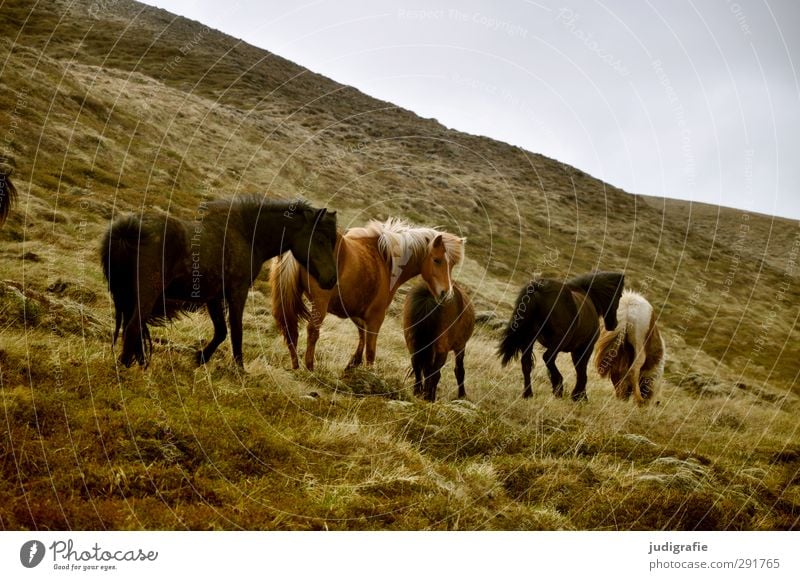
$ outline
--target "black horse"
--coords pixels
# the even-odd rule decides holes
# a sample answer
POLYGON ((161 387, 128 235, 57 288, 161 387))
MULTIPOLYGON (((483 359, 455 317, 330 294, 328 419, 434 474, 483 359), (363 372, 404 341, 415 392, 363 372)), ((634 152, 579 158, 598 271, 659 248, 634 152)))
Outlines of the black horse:
POLYGON ((10 209, 17 197, 17 191, 10 179, 10 173, 8 172, 0 171, 0 226, 6 221, 10 209))
POLYGON ((564 282, 552 279, 542 278, 531 280, 521 291, 516 301, 514 312, 505 330, 497 352, 504 366, 521 354, 521 363, 524 380, 523 397, 532 397, 531 376, 533 365, 533 345, 537 341, 545 347, 544 360, 550 376, 553 392, 556 397, 563 397, 563 378, 555 364, 558 352, 570 352, 577 374, 577 381, 571 396, 574 401, 586 400, 587 366, 600 330, 598 319, 602 315, 606 330, 613 330, 616 325, 616 315, 620 297, 624 287, 624 274, 613 272, 598 272, 579 276, 564 282))
POLYGON ((102 242, 101 261, 115 308, 114 343, 122 328, 123 344, 120 362, 129 367, 134 361, 146 365, 145 349, 153 351, 147 324, 160 325, 184 312, 197 310, 205 304, 214 325, 214 336, 203 350, 197 352, 198 365, 208 360, 226 337, 225 304, 228 310, 233 356, 239 366, 243 366, 242 345, 242 318, 248 290, 265 261, 289 250, 323 288, 332 288, 337 280, 333 250, 336 239, 336 213, 313 208, 304 202, 273 201, 253 196, 201 204, 193 221, 183 220, 161 213, 121 217, 110 226, 102 242))

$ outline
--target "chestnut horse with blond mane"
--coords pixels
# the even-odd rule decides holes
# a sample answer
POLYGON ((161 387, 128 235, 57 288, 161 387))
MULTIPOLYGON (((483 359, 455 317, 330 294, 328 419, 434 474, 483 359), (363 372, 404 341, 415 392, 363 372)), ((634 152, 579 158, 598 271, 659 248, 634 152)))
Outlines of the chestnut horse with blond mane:
POLYGON ((415 276, 421 275, 434 295, 443 298, 452 295, 451 272, 454 266, 463 260, 465 239, 433 228, 414 227, 400 220, 392 218, 383 223, 372 220, 366 227, 352 228, 343 235, 337 235, 336 250, 338 282, 331 290, 324 290, 291 255, 285 254, 274 260, 270 274, 273 315, 288 347, 294 369, 300 368, 297 353, 299 320, 308 321, 305 365, 310 370, 314 369, 315 348, 325 316, 329 313, 352 320, 358 330, 358 345, 346 368, 361 366, 366 348, 366 365, 372 365, 375 361, 377 338, 388 308, 398 288, 415 276), (310 300, 311 310, 305 305, 304 296, 310 300))

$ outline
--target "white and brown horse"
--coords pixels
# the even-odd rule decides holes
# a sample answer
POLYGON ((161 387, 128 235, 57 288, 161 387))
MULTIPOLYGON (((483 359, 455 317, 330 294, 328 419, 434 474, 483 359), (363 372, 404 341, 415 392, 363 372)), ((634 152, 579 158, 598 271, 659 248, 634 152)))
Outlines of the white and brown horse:
POLYGON ((595 362, 600 375, 611 379, 618 399, 627 399, 633 394, 635 401, 640 404, 646 403, 657 399, 659 385, 663 375, 666 349, 665 344, 656 324, 656 316, 652 305, 639 293, 625 289, 620 299, 617 311, 617 325, 615 330, 604 332, 598 341, 595 362))

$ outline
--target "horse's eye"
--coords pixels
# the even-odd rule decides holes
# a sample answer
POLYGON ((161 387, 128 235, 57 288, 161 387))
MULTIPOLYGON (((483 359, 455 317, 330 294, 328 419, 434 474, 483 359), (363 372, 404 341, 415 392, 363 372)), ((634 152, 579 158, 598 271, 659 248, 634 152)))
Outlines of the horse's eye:
POLYGON ((440 265, 441 265, 443 261, 440 258, 436 258, 433 260, 435 264, 440 265))

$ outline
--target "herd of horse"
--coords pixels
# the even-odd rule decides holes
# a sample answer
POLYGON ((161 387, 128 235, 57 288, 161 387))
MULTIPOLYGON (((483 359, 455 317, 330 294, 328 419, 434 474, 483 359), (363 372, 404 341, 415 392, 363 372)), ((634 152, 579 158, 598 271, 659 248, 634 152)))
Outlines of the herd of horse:
MULTIPOLYGON (((156 212, 120 217, 107 228, 100 248, 101 263, 115 309, 114 345, 122 332, 121 364, 146 366, 153 351, 149 328, 205 307, 215 328, 212 338, 196 355, 197 364, 207 363, 230 332, 234 362, 243 368, 242 338, 244 309, 249 289, 267 261, 272 260, 270 271, 272 314, 289 350, 293 369, 300 368, 297 351, 300 321, 308 323, 304 366, 313 371, 320 328, 328 313, 352 320, 358 331, 358 344, 346 368, 375 363, 378 334, 397 289, 417 276, 422 282, 408 293, 403 310, 404 337, 411 359, 415 395, 434 402, 442 368, 452 350, 459 398, 465 397, 465 349, 475 327, 475 312, 467 290, 452 279, 453 268, 464 259, 465 238, 435 228, 415 227, 395 218, 339 233, 335 212, 300 201, 283 201, 250 196, 201 204, 193 222, 156 212)), ((535 277, 521 289, 496 351, 504 366, 519 357, 523 376, 523 397, 532 397, 533 345, 541 343, 554 397, 563 397, 563 378, 555 362, 559 352, 571 353, 577 380, 571 394, 572 401, 586 400, 587 368, 597 343, 595 361, 599 375, 611 379, 617 397, 643 404, 657 400, 658 386, 664 370, 665 344, 657 326, 655 311, 643 296, 626 288, 622 272, 592 272, 564 280, 535 277)), ((8 174, 0 171, 0 224, 4 222, 17 194, 8 174)))

